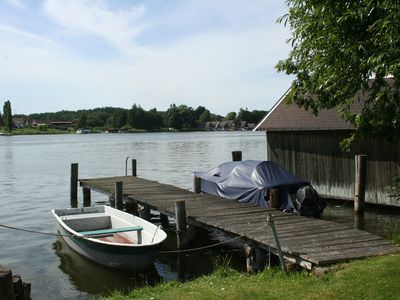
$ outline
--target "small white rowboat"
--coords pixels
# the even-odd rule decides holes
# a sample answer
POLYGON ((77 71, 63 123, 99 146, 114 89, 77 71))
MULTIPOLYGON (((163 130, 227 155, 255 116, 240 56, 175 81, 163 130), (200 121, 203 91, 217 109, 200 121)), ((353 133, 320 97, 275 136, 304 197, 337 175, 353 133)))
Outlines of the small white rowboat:
POLYGON ((107 206, 98 206, 94 207, 74 208, 51 210, 57 221, 58 229, 66 242, 72 249, 97 263, 105 266, 136 271, 142 271, 149 267, 154 261, 154 257, 160 246, 167 236, 163 230, 155 225, 141 218, 107 206))

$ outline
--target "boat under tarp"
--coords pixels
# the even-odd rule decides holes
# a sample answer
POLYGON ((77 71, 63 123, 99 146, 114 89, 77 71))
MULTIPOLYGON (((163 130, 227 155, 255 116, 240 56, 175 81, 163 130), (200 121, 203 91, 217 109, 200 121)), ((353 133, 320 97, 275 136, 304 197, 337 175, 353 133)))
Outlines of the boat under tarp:
MULTIPOLYGON (((285 190, 287 195, 291 195, 296 194, 297 190, 302 187, 311 185, 308 181, 298 178, 272 161, 247 160, 243 161, 227 162, 207 172, 195 172, 195 176, 201 177, 201 190, 202 192, 219 196, 230 199, 235 199, 241 202, 250 203, 263 207, 268 207, 268 196, 271 189, 278 189, 285 190)), ((289 201, 283 201, 282 206, 290 205, 289 201)))

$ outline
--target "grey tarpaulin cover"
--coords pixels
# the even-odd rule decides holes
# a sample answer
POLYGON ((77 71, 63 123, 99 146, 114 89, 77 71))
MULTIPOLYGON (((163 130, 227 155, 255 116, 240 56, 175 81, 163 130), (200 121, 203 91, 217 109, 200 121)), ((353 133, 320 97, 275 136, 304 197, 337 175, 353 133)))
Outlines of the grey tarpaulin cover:
POLYGON ((287 171, 272 161, 268 161, 246 160, 247 161, 226 162, 207 172, 195 172, 195 176, 201 177, 201 188, 202 192, 208 193, 226 198, 239 200, 241 202, 252 203, 264 207, 268 206, 266 198, 269 189, 284 187, 288 189, 293 189, 295 193, 299 187, 311 184, 309 182, 298 178, 287 171))

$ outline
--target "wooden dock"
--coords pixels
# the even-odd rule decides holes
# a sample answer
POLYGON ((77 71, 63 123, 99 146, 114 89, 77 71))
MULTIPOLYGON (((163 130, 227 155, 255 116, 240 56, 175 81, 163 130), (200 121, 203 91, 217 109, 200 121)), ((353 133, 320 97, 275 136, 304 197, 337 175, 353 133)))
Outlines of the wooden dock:
POLYGON ((90 197, 90 189, 113 197, 116 189, 116 182, 122 182, 123 189, 122 198, 125 203, 136 203, 171 217, 175 217, 175 202, 181 200, 185 200, 187 223, 208 229, 222 231, 229 236, 242 236, 244 241, 250 241, 257 244, 261 248, 276 254, 278 253, 271 230, 267 221, 267 213, 272 214, 285 260, 295 263, 309 269, 358 258, 387 254, 399 251, 398 247, 382 237, 335 222, 318 219, 303 217, 293 214, 284 213, 274 209, 262 208, 254 205, 241 203, 212 195, 195 193, 173 186, 132 176, 92 179, 83 179, 79 180, 84 192, 84 197, 90 197))

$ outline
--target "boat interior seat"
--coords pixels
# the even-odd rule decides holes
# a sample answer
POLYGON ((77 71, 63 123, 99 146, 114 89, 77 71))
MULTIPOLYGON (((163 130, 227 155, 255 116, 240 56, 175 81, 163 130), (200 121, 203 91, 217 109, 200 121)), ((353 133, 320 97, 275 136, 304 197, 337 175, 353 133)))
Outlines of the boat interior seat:
POLYGON ((102 216, 98 216, 95 218, 91 216, 90 217, 88 216, 84 218, 72 218, 64 220, 63 220, 65 224, 75 231, 79 232, 84 231, 100 230, 104 229, 108 229, 112 227, 111 219, 110 216, 106 215, 103 214, 102 216))

